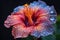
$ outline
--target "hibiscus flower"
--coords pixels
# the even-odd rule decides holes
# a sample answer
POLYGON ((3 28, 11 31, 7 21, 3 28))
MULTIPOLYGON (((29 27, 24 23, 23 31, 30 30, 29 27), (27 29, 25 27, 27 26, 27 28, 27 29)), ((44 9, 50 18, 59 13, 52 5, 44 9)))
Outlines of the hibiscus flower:
POLYGON ((29 36, 27 35, 30 35, 38 38, 42 36, 47 36, 53 34, 54 30, 54 28, 53 24, 57 23, 56 22, 56 12, 53 6, 48 6, 45 2, 41 1, 35 1, 29 4, 25 4, 21 6, 16 7, 12 13, 10 13, 12 14, 8 16, 4 23, 5 27, 9 28, 12 27, 12 36, 14 36, 14 38, 25 38, 29 36))

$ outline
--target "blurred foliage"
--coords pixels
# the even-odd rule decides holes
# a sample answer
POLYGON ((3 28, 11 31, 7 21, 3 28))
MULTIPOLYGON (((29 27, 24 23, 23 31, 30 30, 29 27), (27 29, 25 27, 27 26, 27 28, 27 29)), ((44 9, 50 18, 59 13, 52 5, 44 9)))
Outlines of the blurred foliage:
POLYGON ((56 39, 55 35, 48 35, 50 36, 42 37, 42 40, 56 40, 56 39))
POLYGON ((60 15, 57 16, 57 21, 56 26, 57 24, 56 29, 57 29, 56 32, 56 40, 60 40, 60 15))
MULTIPOLYGON (((57 16, 57 21, 55 25, 54 23, 55 29, 55 33, 51 35, 43 37, 42 36, 42 40, 60 40, 60 15, 57 16)), ((28 37, 23 39, 20 40, 37 40, 37 39, 31 36, 28 37)))

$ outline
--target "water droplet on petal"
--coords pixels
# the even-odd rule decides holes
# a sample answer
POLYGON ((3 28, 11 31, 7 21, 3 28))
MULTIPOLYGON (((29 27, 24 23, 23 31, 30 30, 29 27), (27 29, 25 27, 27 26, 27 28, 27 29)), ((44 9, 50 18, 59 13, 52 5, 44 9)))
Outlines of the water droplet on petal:
POLYGON ((52 16, 51 15, 50 20, 52 23, 56 23, 56 16, 52 16))

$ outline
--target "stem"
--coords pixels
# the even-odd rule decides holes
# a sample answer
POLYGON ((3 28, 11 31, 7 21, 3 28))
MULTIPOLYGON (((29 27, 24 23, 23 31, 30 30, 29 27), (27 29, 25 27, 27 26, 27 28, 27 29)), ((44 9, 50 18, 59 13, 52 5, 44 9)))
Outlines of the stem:
POLYGON ((37 40, 37 38, 35 37, 32 38, 35 40, 37 40))
POLYGON ((37 38, 33 39, 36 40, 37 40, 37 38))
POLYGON ((42 40, 41 36, 40 38, 33 37, 34 40, 42 40))

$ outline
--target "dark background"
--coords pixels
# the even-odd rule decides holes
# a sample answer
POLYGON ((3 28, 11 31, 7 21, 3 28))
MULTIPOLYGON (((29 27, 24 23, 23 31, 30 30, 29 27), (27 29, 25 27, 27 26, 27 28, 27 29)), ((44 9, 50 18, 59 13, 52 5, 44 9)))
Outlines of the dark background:
MULTIPOLYGON (((15 7, 20 6, 18 5, 22 5, 26 3, 30 3, 34 1, 38 1, 36 0, 0 0, 0 9, 1 7, 0 11, 1 9, 0 16, 0 40, 14 40, 11 34, 11 28, 7 29, 6 27, 5 29, 4 23, 5 18, 6 19, 9 14, 11 14, 11 13, 15 7)), ((54 5, 55 9, 56 9, 58 16, 60 13, 60 1, 58 0, 42 0, 44 1, 49 5, 54 5)))

